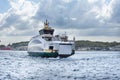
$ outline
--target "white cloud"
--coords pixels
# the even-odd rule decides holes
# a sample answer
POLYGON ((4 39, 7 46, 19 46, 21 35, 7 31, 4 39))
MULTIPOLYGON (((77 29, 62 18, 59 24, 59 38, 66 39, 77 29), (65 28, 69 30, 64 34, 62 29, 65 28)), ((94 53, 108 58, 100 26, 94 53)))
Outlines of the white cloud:
POLYGON ((72 1, 73 0, 62 0, 67 3, 68 3, 72 1))
POLYGON ((78 19, 76 18, 71 18, 71 20, 75 21, 76 20, 78 19))
POLYGON ((98 1, 99 0, 88 0, 88 2, 93 4, 94 3, 98 1))
POLYGON ((50 22, 50 26, 52 26, 58 30, 63 29, 68 31, 69 33, 71 30, 69 29, 75 29, 74 32, 72 31, 74 34, 72 35, 76 35, 78 34, 81 36, 118 36, 119 38, 120 22, 120 14, 119 16, 120 10, 120 4, 119 0, 76 0, 41 0, 37 3, 31 0, 9 0, 11 7, 7 12, 3 13, 0 14, 0 30, 1 28, 0 35, 3 36, 19 36, 36 35, 38 34, 38 30, 43 26, 42 22, 46 20, 46 17, 50 22))
POLYGON ((15 14, 20 15, 21 15, 22 19, 25 20, 32 16, 34 16, 39 6, 39 4, 34 4, 36 3, 25 0, 9 0, 11 7, 13 10, 15 14))
POLYGON ((17 35, 22 35, 24 33, 28 34, 27 33, 27 32, 35 30, 33 29, 38 27, 38 24, 42 24, 41 23, 40 21, 36 21, 31 17, 35 16, 37 10, 39 6, 39 3, 36 4, 36 3, 28 1, 29 0, 9 0, 11 7, 8 11, 2 14, 0 14, 1 18, 0 16, 0 22, 1 26, 0 24, 1 29, 0 33, 4 33, 5 34, 0 34, 1 35, 10 35, 8 36, 12 35, 10 36, 17 35))

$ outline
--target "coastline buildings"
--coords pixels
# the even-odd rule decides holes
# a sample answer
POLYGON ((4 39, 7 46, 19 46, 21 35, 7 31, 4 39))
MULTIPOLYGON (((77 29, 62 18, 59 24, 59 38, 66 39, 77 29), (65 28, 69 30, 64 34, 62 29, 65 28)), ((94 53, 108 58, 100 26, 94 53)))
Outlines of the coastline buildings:
MULTIPOLYGON (((105 44, 107 43, 103 44, 106 46, 104 47, 99 45, 101 45, 101 43, 97 46, 92 46, 94 42, 88 45, 86 42, 87 41, 80 43, 81 45, 78 44, 74 46, 76 46, 76 50, 81 51, 120 51, 120 43, 108 43, 112 45, 113 46, 107 45, 107 47, 105 44), (83 44, 83 45, 82 46, 82 44, 83 44), (87 44, 87 45, 86 46, 86 44, 87 44)), ((16 50, 21 51, 19 50, 26 51, 27 49, 28 41, 24 42, 22 42, 14 43, 10 45, 9 43, 8 46, 2 45, 0 45, 0 50, 16 50)))

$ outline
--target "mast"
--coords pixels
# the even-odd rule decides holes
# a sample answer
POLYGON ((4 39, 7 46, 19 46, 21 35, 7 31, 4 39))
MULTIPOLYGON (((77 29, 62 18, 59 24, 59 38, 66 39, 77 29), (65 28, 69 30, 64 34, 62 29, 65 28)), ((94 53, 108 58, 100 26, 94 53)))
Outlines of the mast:
POLYGON ((47 18, 45 23, 44 21, 44 29, 48 29, 49 27, 49 21, 48 23, 47 18))

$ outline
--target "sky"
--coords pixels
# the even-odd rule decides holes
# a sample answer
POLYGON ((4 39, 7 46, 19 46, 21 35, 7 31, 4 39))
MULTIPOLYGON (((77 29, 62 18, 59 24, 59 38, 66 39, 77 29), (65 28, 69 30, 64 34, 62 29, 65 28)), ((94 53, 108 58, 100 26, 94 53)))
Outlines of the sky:
POLYGON ((1 40, 0 44, 7 44, 15 42, 25 41, 29 41, 31 37, 35 36, 39 34, 38 31, 43 28, 43 24, 46 19, 49 21, 51 27, 55 29, 55 34, 65 33, 66 32, 69 37, 69 39, 71 39, 75 36, 76 40, 85 40, 109 42, 115 41, 120 42, 120 1, 118 0, 0 0, 0 40, 1 40))

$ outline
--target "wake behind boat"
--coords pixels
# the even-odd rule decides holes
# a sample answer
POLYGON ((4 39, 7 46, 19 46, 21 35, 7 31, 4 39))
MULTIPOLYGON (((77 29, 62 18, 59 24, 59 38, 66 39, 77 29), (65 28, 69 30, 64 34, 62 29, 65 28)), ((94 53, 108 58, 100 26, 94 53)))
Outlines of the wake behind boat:
POLYGON ((65 34, 59 35, 55 35, 54 37, 53 33, 54 35, 54 28, 53 30, 50 26, 49 28, 49 23, 46 19, 46 22, 44 22, 44 28, 40 30, 39 31, 39 35, 36 36, 31 39, 28 45, 28 52, 30 56, 34 56, 47 57, 56 57, 54 58, 58 57, 65 58, 70 56, 74 54, 75 54, 75 49, 74 40, 70 41, 68 40, 68 36, 65 34))

